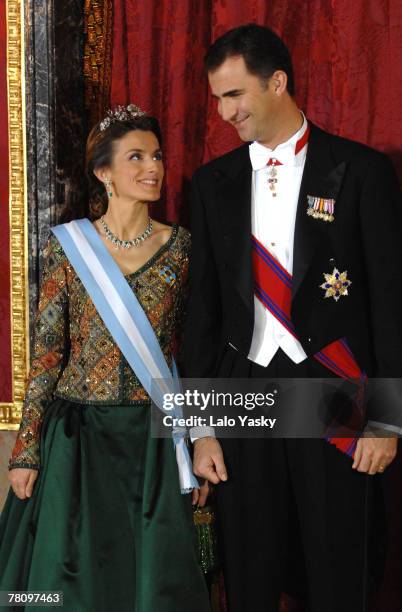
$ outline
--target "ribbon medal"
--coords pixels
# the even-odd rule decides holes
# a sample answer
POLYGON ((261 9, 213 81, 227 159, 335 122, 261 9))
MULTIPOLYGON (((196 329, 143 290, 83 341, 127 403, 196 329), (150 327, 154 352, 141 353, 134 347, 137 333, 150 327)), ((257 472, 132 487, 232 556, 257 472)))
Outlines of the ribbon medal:
POLYGON ((325 282, 319 286, 326 291, 324 298, 333 297, 337 302, 341 296, 348 295, 348 288, 351 284, 351 282, 347 277, 347 271, 340 273, 337 268, 334 268, 333 272, 329 274, 324 274, 325 282))
POLYGON ((307 214, 309 216, 311 216, 316 219, 321 219, 327 222, 334 222, 334 217, 335 199, 329 199, 308 195, 307 198, 308 203, 307 214))

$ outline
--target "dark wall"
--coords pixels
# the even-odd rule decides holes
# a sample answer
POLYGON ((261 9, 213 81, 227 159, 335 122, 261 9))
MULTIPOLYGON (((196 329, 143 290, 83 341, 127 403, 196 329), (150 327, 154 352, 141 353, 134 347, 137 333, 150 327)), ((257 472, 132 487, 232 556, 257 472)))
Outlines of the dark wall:
POLYGON ((66 209, 74 209, 79 214, 84 212, 85 202, 83 181, 84 151, 86 124, 84 101, 83 58, 84 0, 26 0, 26 78, 27 100, 28 199, 29 233, 29 280, 31 323, 36 308, 41 264, 39 254, 47 240, 50 227, 60 221, 66 209))

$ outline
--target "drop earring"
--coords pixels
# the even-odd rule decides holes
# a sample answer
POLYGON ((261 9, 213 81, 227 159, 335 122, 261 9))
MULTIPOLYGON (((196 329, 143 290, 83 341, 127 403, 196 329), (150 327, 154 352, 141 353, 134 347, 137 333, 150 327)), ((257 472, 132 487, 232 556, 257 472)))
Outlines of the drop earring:
POLYGON ((112 183, 111 179, 105 179, 104 183, 106 188, 107 194, 109 199, 112 198, 113 194, 112 189, 112 183))

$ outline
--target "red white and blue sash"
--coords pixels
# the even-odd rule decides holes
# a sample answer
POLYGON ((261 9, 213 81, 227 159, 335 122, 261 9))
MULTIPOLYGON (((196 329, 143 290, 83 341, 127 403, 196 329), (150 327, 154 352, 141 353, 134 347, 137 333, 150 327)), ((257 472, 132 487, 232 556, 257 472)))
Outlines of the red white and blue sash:
MULTIPOLYGON (((252 250, 255 294, 260 301, 283 326, 297 339, 297 335, 290 316, 291 304, 292 276, 253 235, 252 240, 252 250)), ((315 354, 314 358, 337 376, 349 381, 358 382, 358 391, 356 397, 356 406, 361 405, 364 388, 367 378, 365 374, 358 365, 344 338, 333 342, 315 354)), ((339 438, 339 428, 334 428, 327 434, 327 440, 349 456, 353 456, 357 443, 358 437, 339 438)))

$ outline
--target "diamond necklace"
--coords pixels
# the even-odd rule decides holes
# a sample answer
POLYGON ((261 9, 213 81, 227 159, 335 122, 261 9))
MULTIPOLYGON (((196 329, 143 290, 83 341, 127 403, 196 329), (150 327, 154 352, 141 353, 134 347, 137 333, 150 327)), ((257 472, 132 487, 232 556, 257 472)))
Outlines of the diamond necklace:
POLYGON ((106 223, 103 215, 99 220, 105 232, 105 237, 112 242, 117 249, 122 248, 126 249, 139 246, 142 242, 150 236, 152 232, 153 224, 152 220, 149 216, 148 220, 148 224, 144 232, 136 237, 132 239, 128 240, 122 240, 115 236, 106 223))

